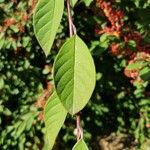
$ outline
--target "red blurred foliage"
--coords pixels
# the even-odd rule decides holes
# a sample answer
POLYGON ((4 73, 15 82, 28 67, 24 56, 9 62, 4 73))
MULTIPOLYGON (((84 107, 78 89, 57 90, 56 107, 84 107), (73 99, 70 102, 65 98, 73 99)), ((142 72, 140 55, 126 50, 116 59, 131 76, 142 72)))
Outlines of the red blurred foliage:
MULTIPOLYGON (((127 59, 128 63, 129 64, 133 63, 138 60, 141 59, 145 61, 145 59, 150 57, 150 45, 146 44, 143 45, 143 39, 140 33, 134 31, 128 27, 125 27, 123 20, 124 14, 122 11, 117 9, 118 8, 113 7, 112 2, 114 1, 98 0, 97 1, 98 7, 101 9, 111 25, 107 25, 103 30, 96 29, 96 33, 99 34, 106 33, 110 35, 112 35, 116 37, 122 41, 123 44, 124 42, 124 47, 122 48, 120 44, 120 42, 114 42, 110 44, 110 50, 111 54, 115 56, 122 55, 127 59), (134 52, 128 45, 131 40, 135 42, 136 46, 136 50, 134 52), (122 30, 125 29, 124 31, 122 30)), ((137 70, 129 70, 126 68, 125 67, 124 73, 127 77, 132 78, 131 83, 135 82, 133 81, 143 82, 139 76, 139 71, 141 70, 137 68, 137 70)))
POLYGON ((111 55, 112 53, 115 57, 116 56, 121 54, 121 50, 120 45, 119 43, 115 43, 113 42, 110 46, 111 50, 111 55))
POLYGON ((14 3, 17 4, 17 0, 10 0, 14 3))
POLYGON ((146 128, 150 128, 150 124, 146 124, 146 128))
POLYGON ((103 30, 101 30, 98 32, 96 32, 100 34, 103 33, 107 33, 111 35, 113 35, 119 37, 120 37, 121 31, 122 33, 122 28, 124 25, 123 21, 123 17, 124 15, 122 11, 118 10, 113 8, 111 2, 109 2, 102 0, 97 0, 97 2, 98 6, 102 9, 104 13, 111 25, 110 26, 106 26, 103 30))
POLYGON ((130 30, 130 28, 125 27, 123 20, 124 14, 121 10, 117 10, 119 9, 113 7, 112 2, 112 0, 111 1, 101 0, 97 0, 98 7, 101 8, 101 9, 106 17, 107 17, 108 21, 111 25, 106 26, 103 30, 96 29, 96 33, 99 34, 106 33, 110 35, 116 36, 118 38, 123 39, 124 44, 125 42, 124 50, 121 50, 121 46, 119 49, 119 43, 112 43, 110 46, 111 53, 115 55, 115 56, 118 55, 122 54, 122 55, 126 56, 130 59, 134 58, 134 57, 138 50, 139 51, 143 51, 147 53, 149 53, 150 51, 150 45, 143 45, 142 43, 143 39, 140 33, 139 33, 135 31, 130 30), (128 42, 131 40, 135 41, 136 45, 136 47, 137 51, 135 52, 130 49, 128 45, 128 42), (126 32, 122 30, 124 29, 123 28, 128 30, 126 32))
POLYGON ((4 26, 7 28, 11 26, 12 25, 16 24, 18 22, 13 18, 8 18, 4 20, 4 26))
MULTIPOLYGON (((131 83, 134 83, 134 81, 139 81, 137 82, 143 83, 144 81, 140 78, 139 74, 141 69, 143 69, 144 66, 142 67, 139 65, 140 66, 135 69, 131 69, 125 68, 124 73, 127 77, 132 78, 131 83)), ((133 64, 139 61, 141 61, 150 62, 150 54, 145 52, 137 52, 134 58, 127 63, 129 64, 133 64)))

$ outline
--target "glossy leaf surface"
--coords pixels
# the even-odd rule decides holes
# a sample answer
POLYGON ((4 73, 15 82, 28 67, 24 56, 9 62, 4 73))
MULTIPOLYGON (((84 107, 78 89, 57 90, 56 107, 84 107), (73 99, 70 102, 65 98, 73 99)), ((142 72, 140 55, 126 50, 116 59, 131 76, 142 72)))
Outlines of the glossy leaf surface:
POLYGON ((52 148, 55 142, 57 136, 65 120, 67 113, 67 112, 60 101, 55 91, 51 96, 46 104, 44 111, 44 117, 46 132, 46 134, 49 146, 49 149, 53 149, 52 148))
POLYGON ((39 0, 34 13, 33 18, 33 22, 35 35, 38 41, 47 56, 49 53, 55 38, 57 31, 58 27, 59 27, 63 12, 64 8, 64 0, 39 0))
POLYGON ((95 85, 95 68, 93 60, 91 55, 87 47, 83 41, 76 35, 72 37, 71 37, 61 48, 55 61, 54 68, 54 79, 56 91, 61 101, 70 114, 74 114, 80 111, 86 105, 90 98, 94 89, 95 85))

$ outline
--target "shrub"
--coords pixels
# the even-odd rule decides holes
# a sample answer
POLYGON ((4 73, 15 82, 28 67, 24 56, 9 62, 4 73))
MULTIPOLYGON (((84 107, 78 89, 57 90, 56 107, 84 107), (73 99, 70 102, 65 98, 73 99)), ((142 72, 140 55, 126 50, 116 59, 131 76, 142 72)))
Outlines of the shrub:
MULTIPOLYGON (((149 53, 150 49, 149 43, 150 21, 149 15, 150 11, 150 1, 128 0, 116 0, 111 2, 98 0, 96 1, 79 0, 74 7, 74 22, 76 26, 78 34, 87 44, 94 59, 96 67, 96 87, 90 101, 81 113, 81 124, 84 130, 84 138, 90 148, 95 149, 99 148, 98 144, 100 139, 114 132, 118 135, 125 134, 140 149, 146 145, 150 136, 150 116, 149 73, 150 69, 149 65, 150 57, 149 53)), ((14 149, 41 149, 45 146, 44 134, 45 130, 41 113, 47 89, 50 91, 52 82, 52 65, 58 50, 64 42, 69 33, 68 32, 67 15, 65 11, 56 37, 52 49, 51 54, 46 58, 33 33, 32 20, 32 14, 36 1, 32 0, 28 1, 23 0, 19 1, 15 0, 9 1, 0 0, 0 12, 1 16, 0 21, 0 55, 1 59, 0 64, 0 129, 0 148, 5 150, 14 149)), ((68 117, 57 139, 56 145, 56 149, 70 149, 76 141, 73 132, 75 128, 75 117, 68 117)), ((129 148, 128 144, 126 147, 129 148)))

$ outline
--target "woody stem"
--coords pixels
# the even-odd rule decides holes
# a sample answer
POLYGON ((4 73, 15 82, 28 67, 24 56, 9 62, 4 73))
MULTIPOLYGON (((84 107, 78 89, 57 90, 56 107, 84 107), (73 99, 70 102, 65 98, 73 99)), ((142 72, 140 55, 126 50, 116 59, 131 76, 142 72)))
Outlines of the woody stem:
POLYGON ((75 33, 76 35, 76 28, 74 24, 73 23, 72 14, 71 13, 71 9, 70 0, 67 0, 67 9, 68 17, 69 29, 69 33, 70 37, 74 35, 75 33))

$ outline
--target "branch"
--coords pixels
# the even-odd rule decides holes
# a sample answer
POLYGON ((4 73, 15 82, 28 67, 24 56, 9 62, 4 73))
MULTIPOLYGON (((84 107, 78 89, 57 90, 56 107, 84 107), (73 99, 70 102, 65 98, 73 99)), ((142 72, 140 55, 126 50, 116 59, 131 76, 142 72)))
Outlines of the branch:
POLYGON ((67 0, 67 9, 68 17, 69 29, 69 33, 70 37, 74 35, 75 33, 76 35, 76 28, 74 24, 73 23, 72 14, 71 13, 71 9, 70 0, 67 0))
POLYGON ((76 127, 77 131, 76 138, 77 136, 77 141, 83 138, 83 131, 81 127, 81 123, 80 114, 78 113, 76 117, 76 127))
MULTIPOLYGON (((75 33, 76 35, 76 28, 73 22, 71 11, 71 9, 70 0, 67 0, 67 9, 68 17, 69 29, 69 33, 70 37, 74 35, 75 33)), ((80 114, 78 113, 76 116, 76 125, 77 133, 76 134, 77 140, 81 139, 83 136, 83 132, 80 124, 81 122, 80 118, 80 114)))

